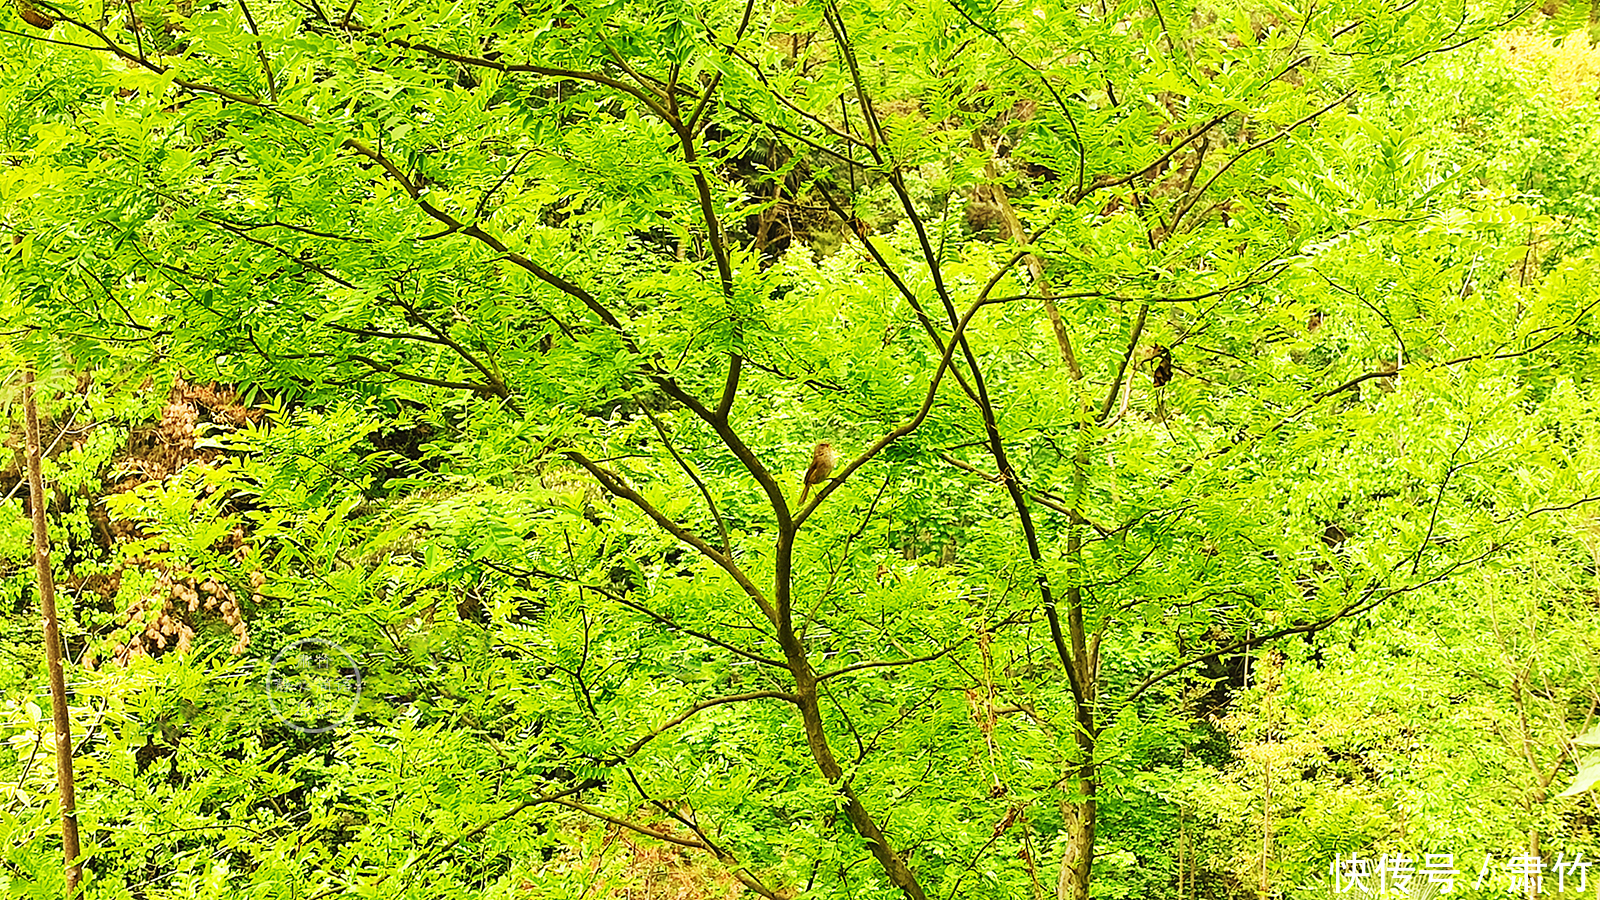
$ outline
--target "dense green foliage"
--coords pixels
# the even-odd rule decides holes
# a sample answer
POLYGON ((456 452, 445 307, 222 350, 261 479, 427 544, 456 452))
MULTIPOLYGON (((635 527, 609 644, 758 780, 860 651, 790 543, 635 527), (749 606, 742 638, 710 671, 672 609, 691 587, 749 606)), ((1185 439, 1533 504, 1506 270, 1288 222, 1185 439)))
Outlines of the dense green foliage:
MULTIPOLYGON (((1488 2, 1017 4, 598 2, 353 3, 32 2, 6 26, 0 213, 13 241, 0 269, 6 369, 35 364, 46 389, 57 569, 65 594, 87 896, 1013 898, 1323 896, 1336 889, 1339 857, 1455 853, 1463 896, 1504 894, 1505 878, 1473 886, 1483 856, 1600 857, 1600 830, 1572 739, 1600 714, 1600 428, 1592 370, 1600 210, 1599 57, 1567 19, 1488 2), (840 459, 800 503, 803 473, 822 440, 840 459)), ((11 496, 0 529, 6 599, 0 885, 15 896, 59 896, 63 886, 26 523, 11 496)))

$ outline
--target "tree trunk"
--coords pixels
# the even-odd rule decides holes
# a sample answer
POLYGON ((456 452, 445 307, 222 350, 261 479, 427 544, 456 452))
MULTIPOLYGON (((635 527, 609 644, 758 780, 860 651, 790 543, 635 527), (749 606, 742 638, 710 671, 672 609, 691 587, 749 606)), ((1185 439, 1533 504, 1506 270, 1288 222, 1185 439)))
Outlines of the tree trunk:
MULTIPOLYGON (((1537 828, 1530 827, 1528 835, 1528 853, 1531 860, 1542 860, 1540 834, 1537 828)), ((1525 888, 1527 900, 1537 900, 1542 893, 1548 893, 1542 890, 1542 878, 1536 874, 1530 874, 1525 888)))
POLYGON ((867 840, 869 849, 891 882, 910 900, 928 900, 917 877, 891 843, 847 779, 828 742, 821 715, 816 677, 791 629, 780 625, 780 636, 796 685, 796 702, 800 712, 809 750, 820 771, 829 782, 839 788, 845 799, 844 812, 858 833, 867 840))
POLYGON ((34 375, 31 365, 24 369, 22 395, 25 418, 27 464, 36 569, 44 626, 45 649, 52 700, 54 737, 67 897, 75 897, 81 876, 80 852, 76 813, 70 720, 65 685, 58 615, 56 605, 43 486, 41 441, 34 389, 34 375))
POLYGON ((1097 810, 1093 780, 1087 779, 1080 782, 1080 790, 1086 795, 1081 799, 1063 804, 1065 830, 1067 837, 1056 895, 1057 900, 1088 900, 1090 879, 1093 857, 1097 810))
POLYGON ((1263 822, 1259 896, 1264 900, 1268 900, 1271 890, 1269 865, 1272 849, 1271 781, 1271 763, 1264 763, 1262 808, 1263 822))

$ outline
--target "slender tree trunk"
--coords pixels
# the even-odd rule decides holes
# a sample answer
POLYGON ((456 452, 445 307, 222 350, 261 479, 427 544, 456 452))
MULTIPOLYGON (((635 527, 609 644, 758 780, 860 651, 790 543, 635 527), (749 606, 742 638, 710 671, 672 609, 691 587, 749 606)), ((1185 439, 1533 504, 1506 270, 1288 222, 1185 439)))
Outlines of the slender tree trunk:
POLYGON ((1097 802, 1093 793, 1095 786, 1094 779, 1082 779, 1079 788, 1086 795, 1080 799, 1064 803, 1065 827, 1067 838, 1057 889, 1057 900, 1088 900, 1094 848, 1097 813, 1097 802))
POLYGON ((1179 831, 1176 852, 1177 884, 1176 900, 1184 900, 1185 870, 1188 840, 1181 808, 1180 806, 1178 826, 1179 831))
MULTIPOLYGON (((1072 509, 1076 520, 1068 526, 1067 556, 1076 563, 1072 582, 1067 589, 1067 628, 1070 652, 1063 662, 1069 676, 1078 686, 1074 699, 1076 731, 1078 796, 1063 803, 1064 825, 1067 836, 1057 891, 1057 900, 1088 900, 1094 854, 1097 819, 1097 739, 1099 731, 1094 712, 1098 690, 1098 638, 1090 638, 1085 622, 1081 574, 1083 570, 1082 509, 1086 494, 1090 439, 1085 420, 1079 422, 1073 470, 1072 509)), ((1085 407, 1082 414, 1085 418, 1093 411, 1085 407)))
POLYGON ((918 879, 896 850, 847 780, 828 743, 821 717, 816 683, 807 663, 802 660, 795 660, 795 672, 798 702, 809 748, 816 763, 826 779, 841 789, 845 799, 844 812, 858 833, 867 840, 870 850, 891 882, 910 900, 928 900, 918 879))
MULTIPOLYGON (((1098 684, 1099 634, 1090 635, 1085 625, 1082 583, 1083 562, 1082 529, 1087 522, 1083 512, 1087 494, 1092 425, 1104 421, 1121 386, 1114 384, 1103 410, 1097 413, 1087 393, 1088 383, 1076 355, 1039 255, 1026 252, 1020 260, 1030 272, 1044 305, 1063 363, 1080 391, 1080 417, 1076 427, 1077 446, 1074 454, 1071 512, 1066 555, 1075 565, 1066 593, 1067 630, 1070 646, 1062 647, 1060 633, 1053 634, 1067 677, 1075 683, 1074 699, 1079 757, 1077 765, 1078 796, 1062 803, 1066 841, 1057 888, 1057 900, 1088 900, 1093 861, 1097 814, 1096 740, 1099 731, 1095 713, 1098 684)), ((1000 180, 995 159, 991 153, 986 168, 991 195, 1000 209, 1004 234, 1022 243, 1029 240, 1000 180)), ((1056 620, 1045 583, 1041 581, 1042 593, 1054 632, 1056 620)), ((1148 305, 1142 307, 1131 340, 1137 342, 1148 305)), ((986 148, 985 140, 975 134, 974 147, 986 148)))
MULTIPOLYGON (((1540 835, 1539 830, 1534 827, 1530 827, 1528 835, 1528 853, 1531 859, 1536 860, 1542 859, 1540 835)), ((1537 875, 1530 875, 1526 887, 1526 894, 1527 900, 1537 900, 1541 893, 1547 893, 1542 890, 1541 878, 1537 875)))
POLYGON ((1267 900, 1270 896, 1269 864, 1272 848, 1271 779, 1272 772, 1270 761, 1264 763, 1262 810, 1263 820, 1262 843, 1262 852, 1259 893, 1262 900, 1267 900))
POLYGON ((845 800, 843 811, 857 832, 867 841, 869 849, 892 884, 900 890, 907 900, 928 900, 917 876, 898 852, 848 780, 829 743, 821 713, 817 676, 807 657, 803 641, 793 628, 790 598, 794 530, 780 531, 776 551, 774 583, 776 636, 795 684, 794 701, 799 709, 809 751, 821 774, 839 789, 845 800))
POLYGON ((70 720, 66 694, 58 616, 56 607, 43 486, 40 432, 34 389, 34 375, 31 365, 24 370, 23 386, 29 490, 34 541, 34 555, 44 624, 45 646, 52 701, 57 777, 68 898, 75 896, 81 876, 80 853, 76 815, 70 720))

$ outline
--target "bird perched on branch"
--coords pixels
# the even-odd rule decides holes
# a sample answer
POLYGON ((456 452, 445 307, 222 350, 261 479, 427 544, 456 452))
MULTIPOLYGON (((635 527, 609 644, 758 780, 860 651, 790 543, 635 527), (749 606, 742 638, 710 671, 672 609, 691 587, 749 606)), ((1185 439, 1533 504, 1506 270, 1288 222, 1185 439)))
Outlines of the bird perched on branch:
POLYGON ((54 20, 43 11, 39 9, 29 0, 13 0, 14 7, 20 18, 34 27, 44 30, 48 30, 54 25, 54 20))
POLYGON ((828 479, 836 465, 836 454, 830 442, 819 442, 814 449, 812 461, 803 478, 804 485, 799 505, 803 507, 809 495, 810 489, 814 486, 822 483, 828 479))

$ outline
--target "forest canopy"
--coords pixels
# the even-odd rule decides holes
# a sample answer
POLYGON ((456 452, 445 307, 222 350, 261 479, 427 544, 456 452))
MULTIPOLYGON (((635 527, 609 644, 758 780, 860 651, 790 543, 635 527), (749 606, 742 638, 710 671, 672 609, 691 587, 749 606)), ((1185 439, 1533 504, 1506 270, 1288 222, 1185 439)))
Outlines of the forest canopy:
POLYGON ((1316 897, 1384 889, 1480 896, 1571 892, 1600 850, 1600 760, 1600 424, 1594 379, 1600 202, 1600 6, 1439 0, 1045 2, 372 0, 15 0, 3 19, 0 310, 12 455, 1 473, 0 582, 5 587, 0 883, 8 896, 891 898, 1316 897), (63 652, 64 690, 49 689, 47 645, 63 652))

